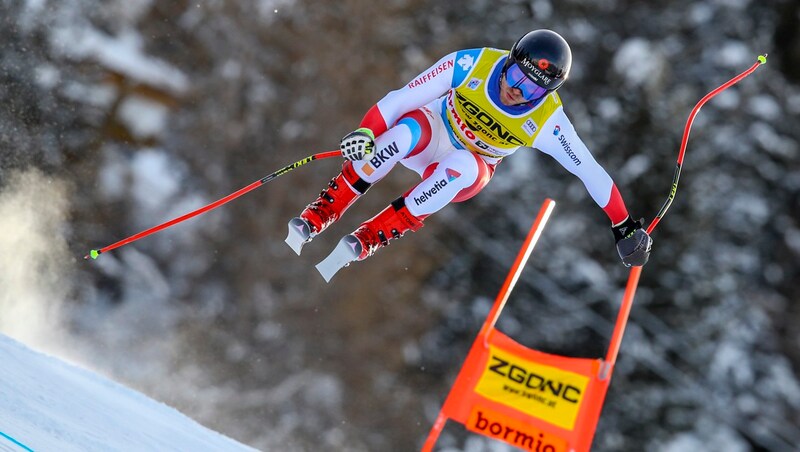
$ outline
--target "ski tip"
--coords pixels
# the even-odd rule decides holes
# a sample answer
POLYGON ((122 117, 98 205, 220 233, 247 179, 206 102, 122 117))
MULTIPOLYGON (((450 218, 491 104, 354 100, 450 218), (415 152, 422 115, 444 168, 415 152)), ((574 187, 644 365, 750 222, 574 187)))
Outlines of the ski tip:
POLYGON ((764 64, 766 64, 768 55, 769 54, 765 53, 763 54, 758 56, 758 62, 763 65, 764 64))
POLYGON ((325 280, 328 283, 338 271, 357 259, 360 254, 362 249, 362 244, 352 235, 347 235, 341 239, 332 252, 322 261, 316 265, 316 268, 325 280))

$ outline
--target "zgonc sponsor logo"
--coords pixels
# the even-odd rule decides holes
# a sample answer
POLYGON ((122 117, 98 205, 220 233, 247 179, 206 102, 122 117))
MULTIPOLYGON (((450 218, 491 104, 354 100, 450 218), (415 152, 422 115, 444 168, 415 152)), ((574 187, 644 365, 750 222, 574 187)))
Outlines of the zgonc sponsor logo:
POLYGON ((474 432, 503 441, 516 447, 535 452, 565 452, 567 444, 564 439, 534 428, 523 422, 480 406, 476 406, 471 413, 469 421, 466 425, 468 429, 474 432))
POLYGON ((589 378, 583 375, 528 360, 491 345, 485 369, 474 391, 490 400, 497 402, 567 430, 572 430, 578 415, 589 378))

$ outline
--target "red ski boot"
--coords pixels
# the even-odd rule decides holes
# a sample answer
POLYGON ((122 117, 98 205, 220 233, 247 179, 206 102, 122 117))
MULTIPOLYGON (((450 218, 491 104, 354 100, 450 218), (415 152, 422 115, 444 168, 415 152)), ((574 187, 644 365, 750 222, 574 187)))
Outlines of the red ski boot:
POLYGON ((361 261, 372 255, 379 249, 389 244, 390 240, 400 238, 407 231, 418 231, 423 225, 422 219, 411 214, 405 204, 404 198, 400 197, 388 207, 371 219, 365 222, 351 234, 342 238, 337 246, 330 255, 316 266, 318 270, 326 281, 329 281, 338 270, 348 265, 353 261, 361 261))
POLYGON ((299 217, 293 218, 288 225, 288 234, 285 242, 299 255, 303 245, 309 242, 313 238, 339 219, 344 212, 363 194, 368 190, 371 184, 361 179, 353 169, 352 162, 346 161, 343 165, 342 172, 330 181, 327 188, 321 192, 319 197, 305 208, 299 217))

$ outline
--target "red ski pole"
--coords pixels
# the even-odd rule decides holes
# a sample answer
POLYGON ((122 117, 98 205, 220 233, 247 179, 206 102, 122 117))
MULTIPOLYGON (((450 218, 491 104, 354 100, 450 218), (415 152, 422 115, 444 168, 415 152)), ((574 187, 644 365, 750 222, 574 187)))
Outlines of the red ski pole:
POLYGON ((673 201, 676 193, 689 135, 694 119, 702 106, 709 100, 718 94, 754 72, 757 68, 766 63, 768 54, 758 55, 757 61, 751 67, 710 92, 705 96, 695 105, 688 118, 685 127, 680 148, 676 167, 670 192, 666 201, 647 229, 647 233, 650 234, 666 213, 673 201))
POLYGON ((96 259, 101 254, 123 246, 189 219, 209 211, 243 195, 292 170, 315 160, 340 156, 341 152, 338 150, 314 154, 270 174, 233 193, 205 206, 181 216, 146 230, 107 246, 99 249, 92 249, 83 259, 96 259))
MULTIPOLYGON (((647 229, 649 235, 666 213, 673 201, 676 193, 682 165, 688 141, 689 134, 694 118, 702 106, 709 100, 724 90, 751 74, 760 66, 766 63, 768 54, 758 55, 757 62, 740 74, 710 92, 697 103, 691 112, 686 124, 669 195, 666 201, 647 229)), ((621 305, 606 357, 606 361, 613 369, 620 349, 622 339, 631 309, 634 297, 642 270, 642 266, 636 266, 631 269, 621 305)))

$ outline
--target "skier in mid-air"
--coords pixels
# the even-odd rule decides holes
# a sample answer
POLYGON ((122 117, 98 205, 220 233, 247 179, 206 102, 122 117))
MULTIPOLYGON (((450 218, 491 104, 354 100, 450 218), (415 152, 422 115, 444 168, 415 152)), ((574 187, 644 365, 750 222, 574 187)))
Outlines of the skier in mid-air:
POLYGON ((382 179, 398 162, 419 174, 423 179, 377 215, 363 223, 352 233, 342 238, 336 248, 317 268, 327 281, 342 267, 353 261, 365 259, 406 232, 421 229, 424 219, 452 202, 462 202, 474 196, 486 186, 499 163, 521 147, 535 148, 553 157, 565 168, 580 179, 593 199, 609 217, 618 252, 625 266, 642 266, 648 261, 652 241, 640 222, 632 219, 613 180, 596 161, 574 130, 556 91, 568 78, 572 57, 567 41, 551 30, 534 30, 521 37, 509 51, 487 48, 461 50, 445 56, 402 88, 390 92, 368 111, 358 129, 342 138, 340 149, 346 160, 341 173, 332 179, 321 195, 288 224, 287 244, 299 255, 303 245, 340 218, 345 211, 375 183, 382 179))

